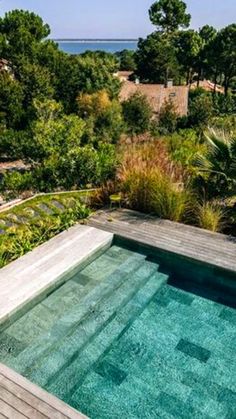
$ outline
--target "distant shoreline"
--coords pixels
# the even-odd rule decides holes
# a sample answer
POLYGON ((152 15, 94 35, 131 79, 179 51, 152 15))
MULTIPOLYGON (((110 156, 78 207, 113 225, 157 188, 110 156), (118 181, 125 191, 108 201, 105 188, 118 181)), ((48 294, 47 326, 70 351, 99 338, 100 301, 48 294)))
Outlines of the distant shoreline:
POLYGON ((55 39, 55 38, 50 40, 57 42, 72 42, 89 43, 125 43, 138 42, 138 39, 73 39, 59 38, 55 39))

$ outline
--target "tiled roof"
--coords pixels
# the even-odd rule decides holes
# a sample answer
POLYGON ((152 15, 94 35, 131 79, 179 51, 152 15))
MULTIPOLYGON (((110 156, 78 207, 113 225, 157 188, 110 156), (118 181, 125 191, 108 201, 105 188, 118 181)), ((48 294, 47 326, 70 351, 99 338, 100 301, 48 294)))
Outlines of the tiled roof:
POLYGON ((214 83, 213 83, 209 80, 204 80, 199 82, 199 87, 197 82, 192 83, 190 86, 191 89, 196 89, 198 87, 202 88, 207 91, 212 92, 214 92, 214 89, 217 93, 221 93, 224 94, 224 88, 220 85, 217 84, 215 89, 215 87, 214 83))
POLYGON ((165 88, 165 86, 160 84, 137 84, 133 82, 127 81, 123 83, 121 88, 120 97, 121 102, 129 99, 134 93, 139 93, 147 97, 148 101, 153 109, 154 113, 159 113, 162 106, 167 102, 172 101, 176 109, 177 115, 183 116, 187 114, 188 110, 188 93, 189 91, 188 86, 177 86, 169 87, 165 88))

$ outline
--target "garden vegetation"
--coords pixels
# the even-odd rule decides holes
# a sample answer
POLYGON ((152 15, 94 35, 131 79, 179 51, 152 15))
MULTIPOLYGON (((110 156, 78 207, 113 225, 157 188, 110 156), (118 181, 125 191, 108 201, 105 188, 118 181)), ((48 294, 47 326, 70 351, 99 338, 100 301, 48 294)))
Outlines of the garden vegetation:
MULTIPOLYGON (((27 193, 58 191, 95 187, 102 192, 95 197, 101 206, 109 200, 109 193, 118 192, 122 193, 123 205, 175 221, 188 223, 212 230, 236 235, 236 23, 218 31, 207 25, 197 31, 189 29, 190 19, 185 3, 181 0, 158 0, 152 6, 148 14, 156 30, 145 39, 139 39, 137 52, 124 51, 115 55, 102 52, 89 52, 76 56, 68 55, 60 51, 56 43, 48 39, 50 28, 40 17, 28 11, 14 10, 0 19, 0 58, 7 60, 9 70, 0 72, 0 156, 2 160, 23 160, 27 168, 22 171, 8 172, 2 174, 0 183, 1 193, 7 199, 27 193), (176 85, 196 83, 197 87, 203 79, 210 79, 215 87, 213 93, 199 88, 190 91, 188 116, 180 118, 171 102, 165 103, 158 117, 154 116, 146 97, 136 94, 122 104, 119 100, 120 82, 114 75, 119 69, 130 70, 144 83, 166 83, 171 77, 176 85), (217 93, 217 84, 223 85, 224 93, 217 93)), ((79 204, 59 219, 48 219, 42 224, 26 224, 13 237, 10 231, 0 250, 2 264, 13 259, 51 235, 62 230, 79 218, 87 215, 87 210, 79 204)))

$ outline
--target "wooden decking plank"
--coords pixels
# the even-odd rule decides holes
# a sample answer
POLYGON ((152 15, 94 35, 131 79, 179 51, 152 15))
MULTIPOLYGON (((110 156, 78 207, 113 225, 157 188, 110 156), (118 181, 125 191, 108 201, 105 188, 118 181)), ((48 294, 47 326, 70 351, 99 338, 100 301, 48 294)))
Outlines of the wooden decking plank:
POLYGON ((1 374, 0 377, 0 384, 4 386, 5 388, 9 390, 9 389, 16 394, 18 398, 19 398, 23 401, 28 403, 45 417, 50 418, 50 414, 54 414, 54 409, 51 409, 49 405, 42 400, 38 398, 32 393, 31 393, 23 387, 11 380, 7 377, 1 374))
MULTIPOLYGON (((31 419, 33 413, 35 418, 39 419, 49 418, 47 405, 44 407, 44 403, 32 395, 17 384, 11 381, 6 377, 0 374, 0 392, 2 388, 3 389, 11 394, 12 399, 13 401, 14 397, 18 399, 21 406, 21 403, 23 407, 27 411, 22 410, 23 413, 26 413, 29 408, 30 416, 28 415, 31 419)), ((14 407, 14 404, 11 405, 14 407)))
POLYGON ((6 403, 10 405, 19 412, 24 415, 28 418, 31 419, 31 418, 38 419, 44 419, 49 417, 44 415, 43 415, 32 407, 30 404, 18 398, 17 395, 12 392, 8 391, 4 386, 0 385, 0 396, 4 401, 6 403))
POLYGON ((118 210, 114 211, 104 211, 95 215, 89 219, 89 225, 112 232, 112 233, 121 237, 149 245, 170 252, 212 265, 220 267, 236 272, 236 243, 230 237, 217 233, 209 232, 192 226, 188 226, 169 221, 158 219, 152 216, 145 215, 129 210, 118 210))
MULTIPOLYGON (((12 393, 17 395, 18 401, 22 402, 23 401, 29 405, 42 415, 40 417, 46 417, 50 419, 85 419, 86 417, 71 407, 39 387, 29 381, 4 365, 0 363, 1 386, 5 388, 8 392, 11 391, 12 393)), ((19 411, 19 416, 6 416, 11 419, 14 418, 21 419, 27 417, 26 415, 23 416, 19 411)), ((0 403, 0 412, 5 416, 8 408, 4 405, 2 409, 0 403)), ((30 419, 36 419, 38 416, 31 415, 30 419)), ((16 410, 13 406, 9 406, 9 409, 16 410)), ((15 403, 15 399, 13 403, 15 403)), ((1 399, 1 392, 0 397, 1 399)))
POLYGON ((0 411, 6 418, 11 419, 29 419, 24 415, 20 413, 20 412, 16 410, 10 405, 3 400, 0 394, 0 411))
MULTIPOLYGON (((236 257, 235 252, 231 249, 227 248, 227 252, 226 252, 220 248, 218 243, 212 240, 206 240, 205 238, 197 237, 197 239, 192 237, 191 240, 187 234, 175 234, 174 238, 166 235, 166 229, 158 227, 158 229, 154 230, 153 227, 144 225, 146 226, 141 226, 141 230, 148 236, 150 235, 153 239, 162 239, 172 243, 177 243, 182 245, 180 246, 185 246, 189 249, 191 248, 195 250, 198 249, 205 251, 209 251, 209 245, 212 251, 213 249, 216 255, 222 256, 222 253, 224 253, 226 258, 232 257, 236 257)), ((117 225, 120 225, 120 222, 116 222, 117 225)))

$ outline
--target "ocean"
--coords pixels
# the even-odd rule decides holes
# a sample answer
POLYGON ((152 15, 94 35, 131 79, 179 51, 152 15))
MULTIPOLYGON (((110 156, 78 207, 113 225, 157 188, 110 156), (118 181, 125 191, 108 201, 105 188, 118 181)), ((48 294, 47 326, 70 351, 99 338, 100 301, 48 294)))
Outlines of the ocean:
POLYGON ((106 52, 113 53, 121 51, 125 49, 132 50, 136 50, 137 46, 137 40, 79 40, 60 40, 55 40, 58 44, 60 49, 65 52, 69 54, 79 54, 83 53, 88 50, 93 51, 97 51, 97 50, 106 52))

